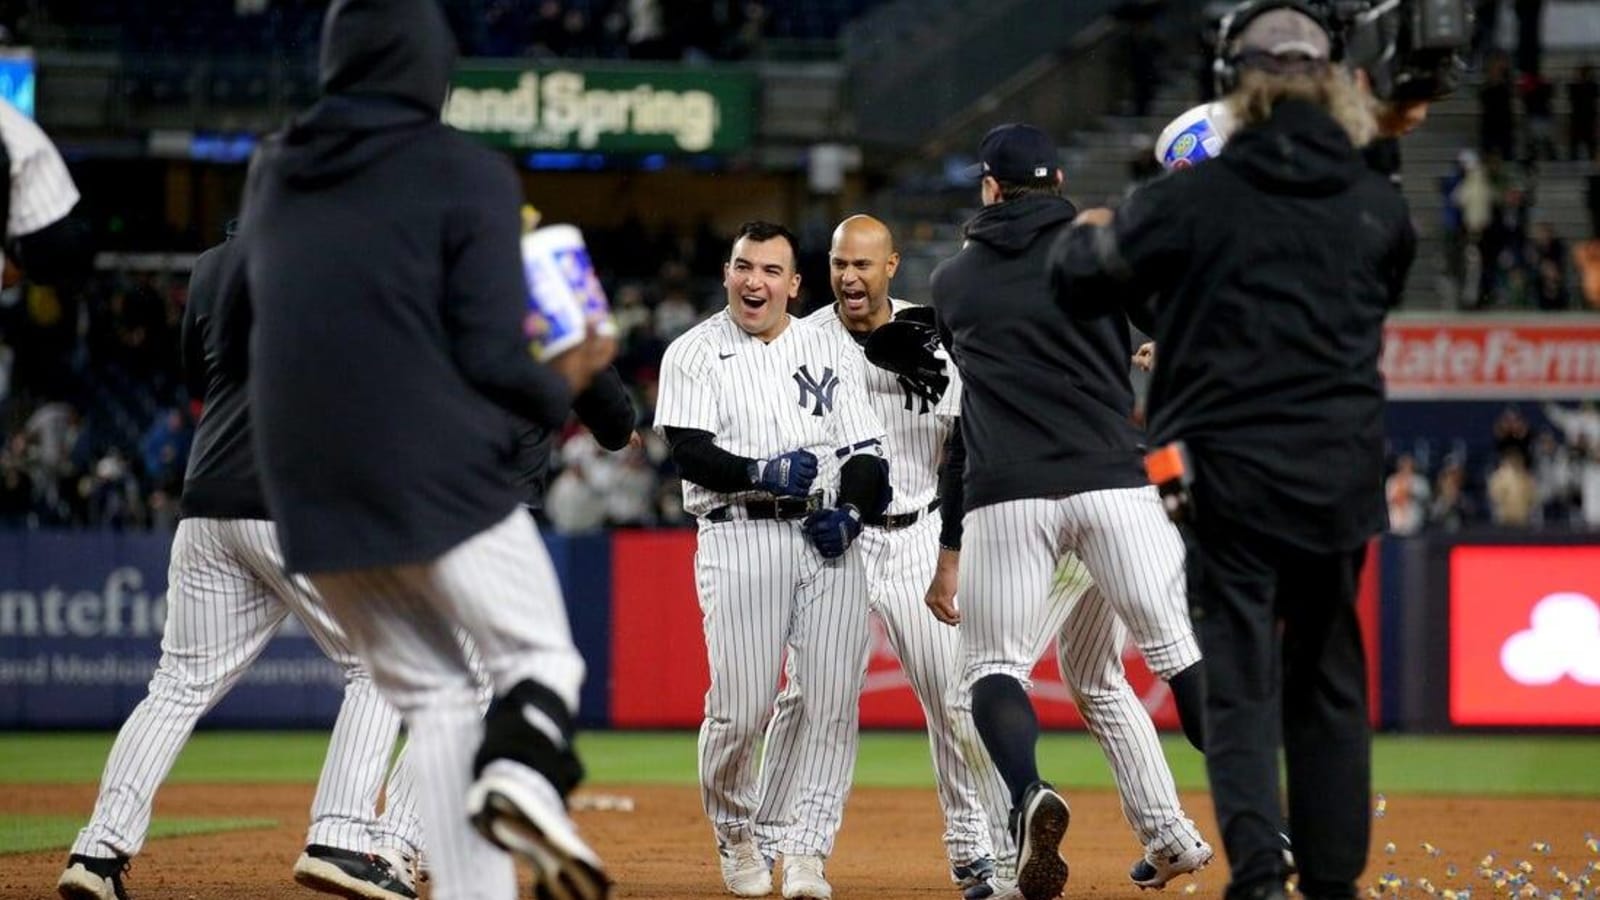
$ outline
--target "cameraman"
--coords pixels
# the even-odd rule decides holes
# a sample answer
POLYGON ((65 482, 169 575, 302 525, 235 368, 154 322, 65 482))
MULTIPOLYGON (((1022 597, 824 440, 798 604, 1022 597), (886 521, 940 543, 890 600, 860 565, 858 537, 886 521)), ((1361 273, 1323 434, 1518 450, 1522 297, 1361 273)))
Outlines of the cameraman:
POLYGON ((1152 333, 1160 349, 1148 400, 1151 444, 1187 460, 1163 488, 1187 545, 1189 603, 1207 669, 1207 768, 1231 871, 1230 898, 1282 898, 1286 873, 1279 833, 1278 746, 1285 747, 1288 768, 1289 814, 1303 895, 1313 898, 1349 898, 1365 865, 1369 835, 1370 744, 1364 655, 1353 598, 1367 540, 1384 528, 1382 419, 1383 391, 1378 368, 1384 314, 1399 298, 1415 247, 1403 196, 1364 165, 1359 150, 1377 131, 1370 103, 1333 55, 1329 29, 1311 8, 1288 0, 1267 0, 1239 8, 1224 28, 1219 84, 1237 128, 1220 158, 1157 180, 1134 194, 1117 213, 1090 211, 1052 247, 1051 266, 1059 298, 1076 315, 1096 298, 1116 298, 1135 313, 1154 295, 1152 333))

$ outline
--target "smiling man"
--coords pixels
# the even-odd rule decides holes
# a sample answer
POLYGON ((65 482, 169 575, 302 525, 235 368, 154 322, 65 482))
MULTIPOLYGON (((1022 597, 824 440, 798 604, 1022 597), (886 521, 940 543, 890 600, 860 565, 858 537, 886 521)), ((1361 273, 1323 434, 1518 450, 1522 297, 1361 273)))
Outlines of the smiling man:
MULTIPOLYGON (((945 823, 944 838, 952 876, 965 900, 983 900, 1001 891, 996 856, 1008 859, 1014 851, 1003 813, 1009 802, 1003 782, 978 743, 966 698, 946 699, 959 675, 959 634, 930 616, 923 603, 925 589, 936 566, 941 544, 940 458, 960 408, 959 376, 943 361, 943 376, 915 379, 871 364, 865 367, 863 385, 872 409, 886 428, 885 451, 892 460, 892 500, 884 515, 867 518, 860 541, 867 580, 859 602, 882 619, 888 639, 924 712, 945 823), (980 798, 983 791, 1000 815, 991 821, 980 798)), ((804 318, 799 327, 820 332, 846 352, 861 355, 869 337, 897 317, 902 320, 879 336, 907 327, 932 310, 890 297, 890 284, 900 262, 890 230, 878 219, 858 214, 843 221, 834 231, 829 257, 831 286, 836 302, 804 318)), ((779 699, 764 748, 762 805, 757 824, 758 838, 768 853, 791 819, 798 783, 800 740, 812 686, 792 677, 779 699)), ((843 807, 832 810, 835 828, 843 807)))
POLYGON ((655 426, 666 438, 683 480, 685 510, 698 519, 696 574, 711 676, 699 742, 699 772, 704 808, 714 827, 725 886, 738 897, 764 896, 772 891, 771 862, 756 842, 753 821, 760 800, 753 753, 775 693, 786 644, 790 649, 791 676, 806 685, 809 715, 798 733, 795 816, 772 848, 784 858, 784 897, 830 898, 823 868, 850 785, 867 633, 864 572, 859 553, 849 552, 865 520, 881 514, 890 497, 880 425, 865 400, 860 354, 807 328, 794 328, 787 306, 797 295, 796 240, 780 225, 755 221, 742 226, 723 271, 728 306, 673 341, 663 358, 655 426))

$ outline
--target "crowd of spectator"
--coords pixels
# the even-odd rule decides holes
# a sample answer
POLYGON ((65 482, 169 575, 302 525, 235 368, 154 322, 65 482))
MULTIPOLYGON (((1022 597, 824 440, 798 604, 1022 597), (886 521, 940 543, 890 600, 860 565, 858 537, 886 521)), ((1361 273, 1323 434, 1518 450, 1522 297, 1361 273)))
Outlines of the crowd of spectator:
POLYGON ((1592 401, 1574 407, 1545 403, 1540 412, 1551 427, 1534 429, 1524 411, 1509 405, 1494 422, 1491 449, 1485 458, 1474 461, 1464 443, 1443 454, 1435 469, 1426 444, 1398 454, 1385 484, 1391 533, 1408 537, 1425 531, 1452 532, 1479 525, 1509 529, 1548 528, 1600 529, 1600 412, 1592 401))
MULTIPOLYGON (((768 0, 441 0, 463 53, 470 56, 535 58, 574 57, 660 61, 741 60, 761 56, 767 39, 828 41, 836 38, 842 26, 878 0, 809 0, 805 3, 772 3, 768 0)), ((26 34, 33 31, 70 41, 106 34, 122 49, 141 54, 310 54, 316 46, 320 22, 329 0, 141 0, 61 0, 42 7, 7 0, 0 3, 0 25, 26 34)))
MULTIPOLYGON (((0 527, 172 528, 198 406, 183 387, 179 348, 182 307, 186 300, 187 273, 102 273, 72 293, 19 285, 0 294, 0 527)), ((588 228, 585 233, 597 259, 619 263, 603 273, 618 321, 621 347, 616 366, 635 391, 644 447, 615 455, 601 452, 580 426, 572 426, 558 446, 546 507, 550 524, 567 531, 602 525, 682 524, 678 485, 663 445, 649 432, 659 363, 668 343, 724 302, 719 271, 728 240, 706 221, 650 227, 631 217, 616 228, 588 228)))

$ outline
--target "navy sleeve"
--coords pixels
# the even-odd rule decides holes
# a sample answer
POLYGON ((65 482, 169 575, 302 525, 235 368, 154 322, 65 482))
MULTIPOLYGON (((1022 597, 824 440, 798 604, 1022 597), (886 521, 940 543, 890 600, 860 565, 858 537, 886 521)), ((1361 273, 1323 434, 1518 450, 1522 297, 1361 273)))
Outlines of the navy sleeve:
POLYGON ((574 411, 578 418, 593 434, 597 442, 608 451, 619 451, 626 447, 635 430, 637 415, 632 399, 614 366, 596 376, 589 386, 577 396, 574 402, 574 411))
POLYGON ((735 455, 715 445, 713 435, 709 432, 668 426, 664 430, 669 444, 671 457, 683 479, 713 491, 724 493, 737 493, 752 490, 755 484, 750 472, 754 460, 735 455))
POLYGON ((946 441, 942 464, 939 472, 941 524, 940 543, 941 547, 952 550, 960 550, 963 535, 965 447, 959 420, 956 420, 946 441))

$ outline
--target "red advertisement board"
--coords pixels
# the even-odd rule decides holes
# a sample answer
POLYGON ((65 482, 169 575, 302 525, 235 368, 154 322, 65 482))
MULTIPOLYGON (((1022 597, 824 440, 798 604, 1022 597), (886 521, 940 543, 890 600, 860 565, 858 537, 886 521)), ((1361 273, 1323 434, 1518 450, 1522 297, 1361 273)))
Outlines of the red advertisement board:
POLYGON ((1452 724, 1483 726, 1600 726, 1600 599, 1600 546, 1462 546, 1450 551, 1450 662, 1449 707, 1452 724))
MULTIPOLYGON (((619 532, 613 536, 613 626, 611 688, 611 721, 618 728, 697 727, 701 721, 704 695, 709 679, 693 572, 694 535, 693 531, 619 532)), ((921 710, 878 622, 874 619, 869 669, 861 704, 863 727, 918 728, 924 724, 921 710)), ((1044 727, 1082 728, 1082 722, 1059 672, 1052 649, 1034 670, 1034 701, 1044 727)), ((1129 681, 1160 727, 1177 727, 1176 711, 1166 684, 1153 676, 1131 645, 1122 654, 1129 681)), ((1367 644, 1372 704, 1376 715, 1377 688, 1377 577, 1371 553, 1358 598, 1367 644)))
POLYGON ((1600 394, 1600 316, 1518 318, 1486 317, 1393 318, 1387 323, 1381 363, 1390 399, 1588 398, 1600 394))

